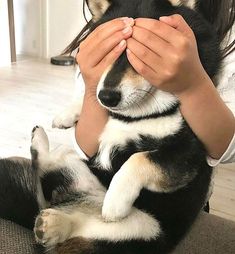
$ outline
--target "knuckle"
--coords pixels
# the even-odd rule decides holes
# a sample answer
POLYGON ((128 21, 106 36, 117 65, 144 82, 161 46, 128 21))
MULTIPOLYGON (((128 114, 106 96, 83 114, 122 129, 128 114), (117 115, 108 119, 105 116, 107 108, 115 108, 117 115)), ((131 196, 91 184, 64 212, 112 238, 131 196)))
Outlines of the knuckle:
POLYGON ((175 74, 175 69, 171 67, 172 68, 168 67, 170 68, 165 69, 164 74, 164 76, 166 80, 170 80, 174 78, 175 74))
POLYGON ((175 53, 171 55, 171 61, 174 67, 174 68, 178 66, 182 63, 183 59, 183 56, 177 53, 175 53))
POLYGON ((80 43, 79 48, 79 50, 82 50, 85 46, 85 40, 84 40, 80 43))
POLYGON ((138 71, 141 76, 145 76, 147 70, 145 66, 143 65, 145 64, 140 64, 139 69, 138 67, 138 71))
POLYGON ((102 29, 104 25, 105 24, 100 24, 102 25, 97 26, 94 31, 96 33, 100 33, 100 32, 102 29))
POLYGON ((81 61, 81 59, 79 52, 76 56, 76 61, 79 65, 81 61))
POLYGON ((186 37, 182 37, 182 38, 179 42, 179 48, 183 51, 188 50, 190 47, 191 43, 190 39, 186 37))
POLYGON ((97 41, 101 40, 102 36, 102 31, 100 30, 98 31, 97 31, 96 35, 96 39, 97 41))
POLYGON ((125 36, 121 31, 117 32, 116 32, 114 37, 115 37, 116 42, 117 41, 121 41, 125 36))
POLYGON ((142 58, 146 58, 148 55, 148 51, 145 49, 141 49, 139 52, 140 57, 142 58))
POLYGON ((159 29, 158 26, 157 26, 155 21, 154 21, 150 23, 149 28, 150 31, 155 31, 153 30, 159 29))
POLYGON ((140 35, 143 39, 145 41, 151 41, 152 39, 152 37, 150 33, 149 32, 145 32, 147 33, 141 34, 140 35))
POLYGON ((180 21, 184 19, 183 18, 180 14, 175 14, 173 15, 175 19, 180 21))

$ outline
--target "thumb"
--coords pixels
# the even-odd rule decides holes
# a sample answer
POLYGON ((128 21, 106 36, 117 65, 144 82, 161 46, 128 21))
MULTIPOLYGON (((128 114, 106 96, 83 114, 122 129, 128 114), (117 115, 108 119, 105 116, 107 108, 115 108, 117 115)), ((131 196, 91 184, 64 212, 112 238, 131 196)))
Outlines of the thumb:
POLYGON ((169 25, 177 30, 181 32, 186 33, 192 32, 191 28, 189 26, 181 15, 177 14, 173 14, 175 15, 167 16, 163 16, 159 18, 160 21, 165 23, 169 25))

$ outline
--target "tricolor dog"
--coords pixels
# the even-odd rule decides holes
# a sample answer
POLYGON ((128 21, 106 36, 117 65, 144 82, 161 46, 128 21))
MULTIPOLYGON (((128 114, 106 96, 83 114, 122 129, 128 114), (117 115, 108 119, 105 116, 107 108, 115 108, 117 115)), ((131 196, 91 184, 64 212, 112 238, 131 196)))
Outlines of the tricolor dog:
MULTIPOLYGON (((213 170, 207 163, 205 149, 184 120, 179 109, 180 103, 174 95, 159 90, 134 71, 127 59, 126 53, 123 53, 116 62, 105 71, 97 87, 97 99, 109 112, 109 119, 100 137, 98 153, 87 161, 80 158, 74 151, 63 148, 50 152, 48 139, 42 127, 37 126, 33 129, 31 150, 32 160, 17 158, 1 159, 0 164, 0 203, 0 216, 34 229, 37 242, 58 253, 137 254, 169 253, 184 236, 205 204, 213 170)), ((220 50, 215 31, 200 13, 200 1, 148 0, 86 0, 93 17, 87 28, 87 35, 100 24, 119 17, 144 17, 157 19, 161 16, 181 14, 194 31, 202 64, 209 76, 214 80, 219 70, 221 59, 220 50)), ((66 125, 66 119, 77 119, 79 107, 74 106, 64 117, 62 122, 55 120, 54 124, 60 127, 66 125)))

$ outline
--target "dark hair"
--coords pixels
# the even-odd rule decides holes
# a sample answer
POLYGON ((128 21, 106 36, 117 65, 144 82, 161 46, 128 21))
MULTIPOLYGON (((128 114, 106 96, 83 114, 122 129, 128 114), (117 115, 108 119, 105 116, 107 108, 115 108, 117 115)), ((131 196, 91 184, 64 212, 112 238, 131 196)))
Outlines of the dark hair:
MULTIPOLYGON (((199 12, 203 15, 206 20, 214 26, 217 32, 219 40, 222 44, 227 35, 231 38, 231 29, 234 24, 235 20, 235 0, 199 0, 196 7, 199 12)), ((85 5, 88 0, 83 0, 83 14, 87 22, 87 23, 81 31, 76 37, 64 51, 63 54, 71 54, 75 49, 79 50, 79 46, 82 41, 86 38, 89 30, 93 23, 91 19, 88 23, 86 18, 85 11, 85 5)), ((227 56, 235 50, 235 38, 227 45, 222 49, 222 53, 223 57, 227 56)))
MULTIPOLYGON (((232 28, 234 24, 235 20, 235 0, 199 0, 197 4, 197 8, 199 11, 204 17, 210 23, 213 25, 217 32, 218 36, 220 42, 223 42, 227 35, 229 37, 233 36, 232 35, 232 28)), ((230 43, 223 48, 223 57, 227 56, 235 50, 235 40, 234 38, 231 42, 231 38, 230 39, 230 43)))

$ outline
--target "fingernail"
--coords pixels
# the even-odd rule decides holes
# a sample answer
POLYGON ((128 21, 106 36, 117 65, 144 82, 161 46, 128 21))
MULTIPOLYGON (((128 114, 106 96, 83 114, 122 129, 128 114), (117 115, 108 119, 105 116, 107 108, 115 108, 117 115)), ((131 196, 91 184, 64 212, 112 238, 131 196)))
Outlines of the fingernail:
POLYGON ((122 40, 114 49, 115 52, 119 52, 123 50, 126 46, 126 41, 124 40, 122 40))
POLYGON ((123 48, 126 44, 126 40, 122 40, 119 44, 118 46, 119 48, 123 48))
POLYGON ((123 40, 116 46, 115 51, 119 51, 125 47, 126 45, 126 40, 123 40))
POLYGON ((122 19, 126 26, 133 26, 134 24, 134 19, 132 18, 124 18, 122 19))
POLYGON ((123 30, 123 34, 127 34, 131 32, 132 30, 133 29, 129 26, 124 29, 123 30))
POLYGON ((163 21, 168 21, 172 18, 169 16, 163 16, 159 18, 159 20, 165 22, 163 21))
POLYGON ((127 54, 131 54, 131 53, 130 49, 126 49, 127 54))

